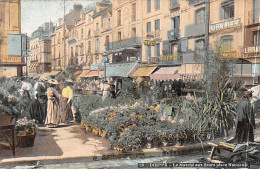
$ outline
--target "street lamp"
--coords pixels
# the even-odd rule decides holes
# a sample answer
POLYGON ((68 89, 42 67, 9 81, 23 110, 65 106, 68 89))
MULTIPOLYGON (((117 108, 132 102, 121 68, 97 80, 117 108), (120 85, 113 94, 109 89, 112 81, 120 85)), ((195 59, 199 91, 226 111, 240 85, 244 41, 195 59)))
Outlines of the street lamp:
POLYGON ((106 65, 108 57, 107 53, 105 51, 102 55, 103 59, 103 62, 105 66, 104 73, 104 81, 106 81, 106 65))

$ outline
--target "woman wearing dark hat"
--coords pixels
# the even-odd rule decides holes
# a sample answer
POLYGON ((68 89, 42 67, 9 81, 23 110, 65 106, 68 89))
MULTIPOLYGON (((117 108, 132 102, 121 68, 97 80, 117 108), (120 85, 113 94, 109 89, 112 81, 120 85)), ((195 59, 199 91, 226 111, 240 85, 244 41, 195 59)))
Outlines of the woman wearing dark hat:
POLYGON ((55 127, 59 127, 58 126, 60 122, 60 113, 59 98, 58 91, 54 88, 59 84, 57 80, 53 79, 52 79, 50 80, 49 81, 50 86, 47 90, 47 99, 48 97, 47 106, 47 114, 46 118, 45 123, 49 128, 55 127))
POLYGON ((73 92, 72 88, 71 88, 73 85, 74 84, 72 80, 68 79, 65 82, 64 89, 63 87, 62 94, 62 104, 63 118, 62 122, 68 122, 73 120, 72 106, 72 102, 73 92))
POLYGON ((237 109, 236 126, 236 131, 234 141, 234 143, 241 143, 249 141, 250 142, 254 142, 254 137, 253 128, 255 128, 255 121, 251 105, 250 100, 251 102, 252 96, 252 91, 246 91, 243 97, 239 100, 237 109))

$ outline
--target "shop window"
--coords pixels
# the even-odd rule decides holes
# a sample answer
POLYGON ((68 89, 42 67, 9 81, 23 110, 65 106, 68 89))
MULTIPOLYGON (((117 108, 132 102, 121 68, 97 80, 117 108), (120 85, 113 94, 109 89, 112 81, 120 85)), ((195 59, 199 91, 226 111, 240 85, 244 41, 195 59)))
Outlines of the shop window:
POLYGON ((178 44, 176 43, 172 43, 174 44, 170 44, 170 54, 177 54, 178 50, 178 44))
POLYGON ((196 24, 206 23, 205 22, 205 8, 204 7, 199 9, 198 9, 195 14, 196 20, 195 18, 196 22, 195 20, 196 24))

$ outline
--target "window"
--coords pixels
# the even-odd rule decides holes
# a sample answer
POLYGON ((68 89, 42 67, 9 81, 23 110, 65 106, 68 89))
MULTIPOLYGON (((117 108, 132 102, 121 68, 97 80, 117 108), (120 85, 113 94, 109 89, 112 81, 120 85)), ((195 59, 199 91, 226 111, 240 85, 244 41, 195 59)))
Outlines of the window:
POLYGON ((58 60, 58 66, 61 66, 61 60, 58 60))
POLYGON ((136 21, 136 3, 135 3, 133 4, 132 5, 132 21, 136 21))
POLYGON ((118 32, 118 40, 121 40, 122 39, 121 34, 121 32, 118 32))
POLYGON ((88 53, 91 53, 91 41, 89 41, 88 44, 88 53))
POLYGON ((121 10, 118 10, 117 15, 117 26, 121 26, 121 10))
POLYGON ((71 59, 71 63, 73 66, 73 59, 71 59))
POLYGON ((149 61, 150 61, 151 55, 151 46, 147 45, 146 46, 146 60, 149 61))
POLYGON ((96 38, 95 41, 95 50, 98 51, 99 49, 99 38, 96 38))
POLYGON ((151 0, 147 0, 147 13, 150 13, 151 11, 151 0))
POLYGON ((170 6, 173 6, 178 4, 178 0, 170 0, 170 6))
POLYGON ((160 19, 156 19, 158 20, 155 20, 155 30, 160 30, 160 19))
POLYGON ((253 34, 253 46, 260 46, 260 30, 256 31, 254 31, 253 34))
POLYGON ((104 45, 110 44, 109 43, 109 36, 107 35, 105 40, 105 44, 104 45))
POLYGON ((90 39, 91 35, 91 30, 89 30, 88 32, 88 36, 90 39))
POLYGON ((160 0, 153 0, 155 1, 154 4, 155 2, 154 6, 155 4, 155 8, 156 10, 160 9, 160 0))
POLYGON ((71 47, 71 57, 75 56, 74 55, 73 51, 73 47, 71 47))
POLYGON ((171 30, 174 30, 179 29, 179 25, 180 17, 178 16, 174 17, 172 17, 171 20, 171 30))
POLYGON ((98 32, 99 28, 99 23, 96 23, 96 29, 98 32))
POLYGON ((81 43, 80 48, 80 54, 83 55, 84 55, 84 47, 83 43, 81 43))
POLYGON ((154 55, 157 57, 161 56, 160 55, 160 43, 156 43, 155 46, 154 51, 155 49, 154 55))
POLYGON ((222 1, 221 6, 224 11, 224 19, 226 19, 233 18, 234 16, 234 0, 229 0, 227 1, 223 2, 222 1))
POLYGON ((136 37, 136 28, 132 28, 132 32, 131 36, 134 37, 136 37))
POLYGON ((195 41, 195 51, 200 51, 204 49, 205 41, 204 39, 199 39, 195 41))
POLYGON ((196 13, 196 20, 195 18, 196 22, 195 20, 196 24, 206 23, 205 22, 205 8, 201 8, 197 10, 196 13))
POLYGON ((83 27, 81 30, 81 38, 83 39, 84 34, 83 27))
POLYGON ((151 22, 147 22, 147 32, 151 32, 151 22))
POLYGON ((259 18, 260 14, 260 0, 254 0, 253 3, 253 23, 260 23, 260 16, 259 18))
POLYGON ((75 48, 75 55, 77 58, 78 54, 78 44, 75 48))
POLYGON ((232 47, 232 45, 233 37, 229 35, 227 36, 222 36, 221 39, 221 47, 220 48, 222 52, 231 51, 232 47))
POLYGON ((171 44, 170 45, 170 54, 177 54, 178 50, 178 44, 177 43, 173 43, 171 44))

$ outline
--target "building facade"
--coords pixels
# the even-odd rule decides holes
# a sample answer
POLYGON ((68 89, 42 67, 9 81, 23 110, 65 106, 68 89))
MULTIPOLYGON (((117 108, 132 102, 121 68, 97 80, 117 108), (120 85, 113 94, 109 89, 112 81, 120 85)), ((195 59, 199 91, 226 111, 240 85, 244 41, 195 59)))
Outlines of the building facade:
POLYGON ((22 66, 26 65, 22 62, 22 58, 21 55, 8 55, 8 34, 20 34, 21 32, 20 8, 20 0, 0 0, 0 53, 0 76, 4 76, 8 77, 15 76, 21 76, 22 74, 22 66))

